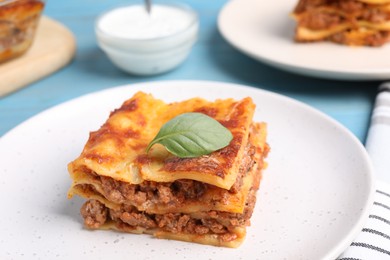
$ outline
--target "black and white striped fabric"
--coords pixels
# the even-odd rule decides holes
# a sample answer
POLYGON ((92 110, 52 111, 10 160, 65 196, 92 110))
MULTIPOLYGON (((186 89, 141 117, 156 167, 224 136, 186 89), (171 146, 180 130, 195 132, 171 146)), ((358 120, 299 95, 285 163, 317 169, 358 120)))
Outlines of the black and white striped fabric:
POLYGON ((373 260, 390 259, 390 185, 383 182, 378 182, 375 197, 375 201, 368 219, 362 231, 350 246, 339 258, 339 260, 373 260))
POLYGON ((371 123, 366 142, 366 148, 372 160, 377 180, 377 185, 374 204, 371 211, 369 218, 362 231, 351 245, 338 259, 341 260, 373 260, 390 259, 390 82, 381 85, 379 89, 379 93, 376 99, 375 106, 372 114, 371 123))

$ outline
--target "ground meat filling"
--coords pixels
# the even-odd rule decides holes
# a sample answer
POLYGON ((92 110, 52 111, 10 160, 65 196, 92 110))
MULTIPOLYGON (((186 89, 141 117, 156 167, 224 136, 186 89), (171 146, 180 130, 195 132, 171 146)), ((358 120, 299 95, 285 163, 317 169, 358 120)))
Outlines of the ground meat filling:
POLYGON ((358 28, 357 22, 362 20, 374 23, 382 23, 390 20, 390 16, 389 12, 355 0, 345 0, 341 1, 329 0, 322 0, 318 1, 301 1, 295 10, 295 13, 303 15, 299 22, 300 26, 315 30, 318 30, 331 28, 343 22, 348 21, 357 26, 358 28), (341 15, 337 13, 329 12, 320 9, 324 6, 330 6, 336 10, 340 10, 347 15, 341 15))
POLYGON ((243 214, 214 211, 204 212, 196 218, 191 216, 190 214, 178 213, 154 214, 149 214, 144 212, 138 211, 135 207, 123 204, 120 209, 116 210, 107 208, 101 202, 92 199, 87 201, 83 206, 81 210, 85 225, 89 228, 97 229, 107 221, 111 220, 115 222, 117 228, 124 231, 140 227, 149 230, 155 230, 157 229, 173 233, 183 233, 203 235, 208 234, 216 234, 221 241, 228 242, 237 238, 237 236, 233 231, 235 227, 246 226, 250 224, 249 220, 252 214, 256 199, 255 190, 251 190, 249 194, 243 214))
POLYGON ((97 228, 106 222, 108 214, 108 210, 105 206, 105 205, 96 200, 91 200, 87 201, 82 207, 80 211, 82 216, 84 219, 84 224, 89 228, 97 228))
POLYGON ((337 33, 328 37, 328 39, 334 42, 339 43, 347 43, 353 45, 364 45, 362 44, 369 46, 380 46, 389 41, 390 39, 390 33, 386 31, 376 31, 358 38, 354 38, 350 39, 347 35, 351 32, 349 31, 345 31, 347 32, 343 32, 337 33))
POLYGON ((344 1, 336 0, 306 0, 302 1, 299 1, 299 2, 294 11, 296 13, 301 13, 315 9, 316 9, 322 6, 331 6, 337 9, 350 14, 354 14, 359 13, 363 10, 372 8, 370 4, 368 4, 355 0, 342 0, 344 1))
POLYGON ((321 30, 331 28, 345 21, 340 15, 331 13, 326 13, 319 10, 318 11, 314 11, 306 14, 303 16, 299 22, 299 25, 313 30, 321 30))
MULTIPOLYGON (((102 189, 102 195, 110 201, 119 204, 129 204, 137 206, 139 208, 148 208, 157 205, 162 205, 167 208, 179 207, 190 200, 201 200, 206 191, 211 185, 197 181, 183 179, 168 183, 162 183, 149 181, 145 181, 137 185, 115 180, 113 178, 95 175, 94 176, 95 181, 100 182, 102 189)), ((243 183, 243 177, 250 171, 254 164, 254 157, 256 149, 252 144, 248 143, 245 149, 244 154, 236 181, 231 188, 229 192, 234 194, 238 192, 243 183)), ((210 203, 220 202, 223 203, 226 198, 226 193, 221 192, 219 196, 214 197, 210 203)))
POLYGON ((249 143, 248 144, 245 148, 244 155, 245 156, 243 156, 239 171, 239 174, 235 182, 232 186, 229 191, 234 194, 238 193, 239 190, 243 183, 243 179, 247 172, 249 172, 255 163, 254 158, 256 151, 256 147, 249 143))
MULTIPOLYGON (((262 158, 255 162, 256 147, 249 142, 245 147, 236 181, 229 191, 221 188, 221 192, 216 192, 212 199, 203 196, 207 191, 215 186, 197 181, 184 179, 166 183, 145 181, 137 185, 115 180, 109 177, 99 176, 93 172, 89 173, 100 186, 98 192, 92 184, 78 184, 86 193, 99 193, 111 202, 121 205, 119 209, 110 209, 96 199, 90 199, 82 206, 81 211, 85 226, 92 229, 96 229, 108 222, 114 222, 117 229, 129 232, 153 233, 158 230, 173 233, 182 233, 202 235, 209 234, 216 235, 220 241, 227 242, 237 239, 235 228, 249 225, 256 198, 255 193, 258 187, 254 185, 249 193, 243 214, 218 211, 207 211, 192 213, 176 213, 152 214, 148 209, 158 205, 170 210, 175 207, 182 206, 191 201, 201 201, 205 203, 227 203, 228 193, 238 193, 243 183, 243 178, 253 167, 255 163, 259 164, 258 169, 262 168, 262 158)), ((264 150, 262 156, 266 156, 267 150, 264 150)))
POLYGON ((336 13, 329 13, 318 10, 313 11, 302 16, 298 23, 302 27, 308 28, 314 30, 323 30, 331 28, 336 26, 347 21, 351 22, 356 27, 358 27, 357 21, 366 21, 374 23, 382 23, 390 20, 389 14, 384 12, 377 9, 369 9, 363 11, 359 14, 355 16, 343 17, 336 13))

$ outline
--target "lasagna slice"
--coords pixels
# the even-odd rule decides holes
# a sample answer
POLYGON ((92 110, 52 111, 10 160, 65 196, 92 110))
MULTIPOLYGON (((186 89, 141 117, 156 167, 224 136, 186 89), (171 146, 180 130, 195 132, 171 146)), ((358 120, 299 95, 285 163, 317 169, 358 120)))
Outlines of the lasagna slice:
POLYGON ((390 40, 390 0, 299 0, 299 1, 292 14, 297 23, 295 35, 295 40, 299 42, 326 41, 331 41, 342 44, 360 46, 380 46, 390 40))
POLYGON ((219 246, 236 247, 242 242, 254 208, 262 170, 265 166, 264 160, 269 150, 266 140, 266 124, 252 121, 255 106, 250 98, 237 101, 232 99, 218 100, 211 102, 198 98, 168 104, 142 92, 138 92, 118 109, 113 111, 106 122, 98 131, 92 132, 80 156, 68 165, 69 172, 73 181, 68 196, 78 195, 87 199, 81 210, 85 226, 92 229, 112 229, 132 233, 144 233, 151 234, 158 238, 165 238, 219 246), (232 133, 233 139, 228 146, 205 156, 193 158, 179 158, 171 154, 161 145, 154 145, 147 154, 146 147, 165 123, 176 116, 188 112, 196 112, 203 113, 217 120, 232 133))
POLYGON ((8 1, 0 0, 0 62, 2 62, 22 54, 31 46, 37 26, 38 26, 39 19, 45 4, 45 1, 37 0, 28 0, 8 1))

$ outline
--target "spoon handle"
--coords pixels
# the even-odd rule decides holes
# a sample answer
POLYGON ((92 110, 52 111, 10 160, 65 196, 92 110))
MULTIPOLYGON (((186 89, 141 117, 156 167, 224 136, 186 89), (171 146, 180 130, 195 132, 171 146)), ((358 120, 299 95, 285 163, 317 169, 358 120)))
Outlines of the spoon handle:
POLYGON ((150 15, 151 9, 151 4, 152 6, 151 0, 145 0, 145 6, 146 10, 150 15))

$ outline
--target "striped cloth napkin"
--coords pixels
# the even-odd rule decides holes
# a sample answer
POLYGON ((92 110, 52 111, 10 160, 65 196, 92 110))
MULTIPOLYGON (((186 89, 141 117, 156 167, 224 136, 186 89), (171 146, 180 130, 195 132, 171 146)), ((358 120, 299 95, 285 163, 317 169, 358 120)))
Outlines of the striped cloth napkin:
POLYGON ((350 246, 338 259, 341 260, 373 260, 390 259, 390 82, 382 84, 379 88, 379 93, 376 99, 375 106, 372 114, 371 123, 366 142, 366 148, 372 160, 377 179, 376 188, 376 193, 374 199, 374 203, 368 219, 362 231, 350 246))

